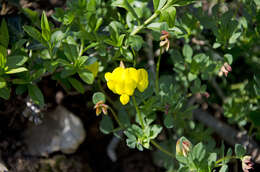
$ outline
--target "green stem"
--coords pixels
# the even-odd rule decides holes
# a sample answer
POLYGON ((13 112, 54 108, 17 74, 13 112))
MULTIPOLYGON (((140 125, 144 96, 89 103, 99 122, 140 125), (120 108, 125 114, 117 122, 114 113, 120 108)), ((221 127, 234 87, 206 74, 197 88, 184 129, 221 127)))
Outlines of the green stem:
POLYGON ((220 165, 218 164, 225 160, 230 159, 241 159, 239 157, 233 156, 228 156, 224 157, 220 159, 215 162, 215 166, 218 165, 220 165))
POLYGON ((136 111, 140 122, 143 129, 145 128, 144 123, 142 118, 138 107, 134 96, 132 96, 132 98, 136 111))
POLYGON ((155 13, 149 18, 141 25, 136 28, 136 29, 132 31, 130 35, 134 35, 141 31, 144 27, 151 23, 155 18, 157 18, 160 13, 161 12, 157 12, 155 13))
POLYGON ((162 152, 168 155, 173 158, 175 158, 175 156, 171 153, 162 147, 153 140, 151 140, 151 143, 162 152))
POLYGON ((251 125, 249 129, 248 135, 251 136, 252 134, 252 132, 254 128, 254 124, 252 122, 251 125))
POLYGON ((111 111, 113 116, 120 127, 121 128, 123 128, 123 126, 120 121, 118 117, 113 109, 109 107, 110 112, 111 111))
POLYGON ((165 10, 166 9, 173 4, 169 3, 166 3, 166 5, 162 8, 159 10, 155 11, 155 13, 145 21, 142 25, 138 26, 135 30, 132 31, 130 35, 134 35, 141 31, 143 28, 149 24, 156 18, 160 15, 161 11, 165 10))
POLYGON ((101 80, 99 79, 98 79, 98 86, 100 90, 105 96, 108 101, 113 107, 114 108, 116 108, 116 106, 114 102, 106 93, 101 84, 101 80))
POLYGON ((84 46, 84 42, 85 41, 81 40, 81 44, 80 48, 79 57, 81 57, 84 51, 83 50, 84 46))
POLYGON ((156 82, 155 80, 156 84, 155 82, 156 90, 156 94, 158 97, 159 93, 159 71, 161 58, 162 52, 162 48, 160 48, 160 52, 157 63, 156 70, 156 82))

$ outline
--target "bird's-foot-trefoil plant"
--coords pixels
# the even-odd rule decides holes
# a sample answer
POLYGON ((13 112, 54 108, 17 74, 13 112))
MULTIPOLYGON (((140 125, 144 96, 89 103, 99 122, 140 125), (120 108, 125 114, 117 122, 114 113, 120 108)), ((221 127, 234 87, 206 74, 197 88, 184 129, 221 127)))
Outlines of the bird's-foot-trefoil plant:
POLYGON ((259 27, 260 5, 258 1, 241 0, 233 4, 228 2, 212 0, 204 1, 194 0, 68 0, 65 9, 57 7, 49 19, 43 11, 40 20, 37 12, 24 8, 20 12, 29 19, 25 21, 20 20, 17 26, 24 26, 14 31, 11 21, 6 21, 2 18, 0 29, 0 97, 4 99, 13 98, 17 95, 28 95, 33 102, 42 108, 46 103, 40 85, 41 79, 48 77, 58 83, 68 94, 73 89, 83 94, 87 91, 93 93, 92 102, 97 115, 104 114, 100 123, 100 130, 106 134, 115 133, 121 130, 128 146, 140 150, 158 148, 153 154, 156 165, 164 167, 168 171, 196 172, 228 171, 228 164, 231 159, 240 159, 245 172, 252 168, 251 156, 245 156, 245 149, 240 145, 236 144, 234 156, 230 147, 225 153, 224 144, 220 145, 212 136, 213 131, 200 123, 192 114, 194 109, 209 107, 214 109, 218 103, 223 107, 215 111, 223 113, 223 119, 243 130, 250 126, 249 135, 254 135, 260 141, 259 102, 260 96, 259 45, 259 27), (246 64, 242 72, 232 66, 233 60, 236 65, 241 65, 241 55, 246 64), (249 80, 244 73, 247 69, 251 75, 249 80), (237 79, 234 74, 240 74, 237 79))

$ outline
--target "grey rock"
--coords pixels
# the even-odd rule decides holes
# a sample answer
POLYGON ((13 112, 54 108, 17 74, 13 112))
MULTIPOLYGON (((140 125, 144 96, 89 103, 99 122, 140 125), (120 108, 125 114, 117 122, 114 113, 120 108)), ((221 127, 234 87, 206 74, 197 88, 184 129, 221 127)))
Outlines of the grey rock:
POLYGON ((54 111, 48 112, 44 115, 43 121, 41 125, 33 125, 28 128, 24 133, 25 141, 28 147, 29 154, 34 155, 42 156, 46 156, 51 153, 58 151, 63 151, 61 152, 69 154, 75 152, 79 146, 85 139, 86 135, 83 125, 80 119, 75 115, 71 112, 64 108, 63 106, 59 105, 54 111))

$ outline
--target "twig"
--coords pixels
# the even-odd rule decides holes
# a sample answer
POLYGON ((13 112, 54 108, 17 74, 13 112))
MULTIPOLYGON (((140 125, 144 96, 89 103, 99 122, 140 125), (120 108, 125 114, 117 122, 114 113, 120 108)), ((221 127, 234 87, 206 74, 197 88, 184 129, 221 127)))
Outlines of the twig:
POLYGON ((193 111, 194 118, 196 119, 205 125, 211 128, 229 144, 233 146, 236 144, 240 144, 247 148, 247 152, 251 154, 256 163, 260 163, 260 149, 258 145, 252 138, 248 136, 246 132, 237 131, 228 125, 218 120, 208 113, 199 109, 197 109, 193 111))
POLYGON ((212 78, 210 82, 211 84, 214 88, 219 96, 222 100, 224 103, 226 99, 226 97, 222 90, 217 83, 214 77, 213 80, 212 78))

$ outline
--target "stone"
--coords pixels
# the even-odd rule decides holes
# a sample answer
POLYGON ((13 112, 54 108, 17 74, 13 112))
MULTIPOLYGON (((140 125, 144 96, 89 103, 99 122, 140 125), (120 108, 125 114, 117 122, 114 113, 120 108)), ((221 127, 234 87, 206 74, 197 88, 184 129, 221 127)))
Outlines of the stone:
POLYGON ((42 124, 38 125, 33 125, 26 129, 24 135, 25 141, 28 147, 29 154, 32 155, 42 156, 46 156, 51 153, 58 151, 68 154, 74 153, 82 142, 85 140, 86 134, 82 123, 80 119, 75 115, 59 104, 54 111, 49 112, 45 113, 42 124))

